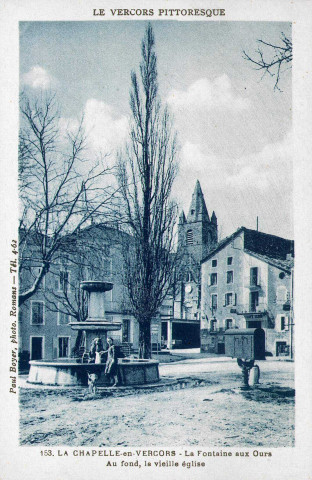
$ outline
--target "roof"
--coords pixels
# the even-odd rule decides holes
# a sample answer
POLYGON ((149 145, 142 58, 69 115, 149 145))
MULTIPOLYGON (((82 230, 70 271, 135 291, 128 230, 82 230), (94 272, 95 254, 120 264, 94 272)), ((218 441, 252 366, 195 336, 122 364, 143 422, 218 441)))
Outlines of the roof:
POLYGON ((280 269, 290 273, 294 265, 294 258, 282 260, 280 259, 274 259, 265 255, 261 255, 261 254, 250 251, 248 249, 244 249, 245 253, 252 255, 252 256, 269 264, 280 269))
POLYGON ((245 228, 246 227, 240 227, 237 231, 220 241, 214 249, 203 259, 201 263, 204 263, 221 250, 243 232, 244 232, 244 246, 243 248, 245 252, 253 255, 264 261, 284 270, 290 271, 293 265, 293 258, 288 259, 288 254, 294 255, 294 242, 284 238, 245 228))
POLYGON ((204 263, 212 257, 219 251, 221 250, 237 236, 244 230, 244 227, 241 227, 235 232, 229 236, 222 239, 212 251, 200 262, 203 263, 204 263))

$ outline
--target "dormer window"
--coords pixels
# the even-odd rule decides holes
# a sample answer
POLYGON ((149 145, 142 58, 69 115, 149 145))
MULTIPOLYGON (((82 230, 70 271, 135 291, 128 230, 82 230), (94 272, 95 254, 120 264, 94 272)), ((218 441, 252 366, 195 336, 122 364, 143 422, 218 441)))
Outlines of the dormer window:
POLYGON ((186 241, 187 245, 193 245, 193 232, 192 230, 188 230, 186 236, 186 241))

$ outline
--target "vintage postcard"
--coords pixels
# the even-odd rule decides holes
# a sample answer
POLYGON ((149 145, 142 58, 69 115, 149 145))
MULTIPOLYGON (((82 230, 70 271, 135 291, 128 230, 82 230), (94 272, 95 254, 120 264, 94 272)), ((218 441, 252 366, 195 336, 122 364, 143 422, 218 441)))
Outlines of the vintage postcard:
POLYGON ((311 139, 311 78, 312 10, 310 2, 259 2, 219 0, 212 4, 184 1, 100 2, 6 1, 0 6, 2 67, 1 75, 1 253, 1 479, 85 479, 91 476, 120 478, 210 478, 214 480, 269 480, 281 476, 294 480, 312 479, 311 370, 312 331, 309 316, 311 300, 311 168, 309 155, 311 139))

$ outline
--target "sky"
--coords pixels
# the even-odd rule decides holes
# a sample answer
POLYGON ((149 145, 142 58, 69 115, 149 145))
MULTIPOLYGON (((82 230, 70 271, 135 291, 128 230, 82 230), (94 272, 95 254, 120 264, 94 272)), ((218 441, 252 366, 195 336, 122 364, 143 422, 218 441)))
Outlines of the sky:
MULTIPOLYGON (((283 73, 279 90, 274 89, 274 80, 255 70, 250 63, 243 59, 243 49, 252 54, 257 48, 257 39, 280 43, 281 31, 291 37, 290 23, 264 22, 202 22, 152 21, 155 35, 158 70, 159 92, 163 103, 168 103, 178 135, 179 147, 179 171, 172 193, 187 215, 196 180, 200 181, 210 216, 215 210, 218 220, 220 238, 228 235, 240 227, 255 228, 258 216, 260 231, 293 239, 292 118, 291 68, 283 73)), ((130 74, 132 70, 139 70, 140 46, 146 25, 145 21, 100 21, 94 22, 20 22, 20 88, 35 96, 42 90, 56 91, 61 108, 63 125, 73 124, 83 113, 91 151, 106 153, 114 160, 116 150, 124 144, 128 135, 130 74)))

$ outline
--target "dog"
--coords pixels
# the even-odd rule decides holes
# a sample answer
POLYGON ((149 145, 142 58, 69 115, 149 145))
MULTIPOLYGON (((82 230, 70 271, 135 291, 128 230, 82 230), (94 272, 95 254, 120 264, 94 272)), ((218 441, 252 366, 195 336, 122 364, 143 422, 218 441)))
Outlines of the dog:
POLYGON ((96 383, 99 377, 98 376, 96 373, 89 373, 88 371, 88 383, 89 393, 95 395, 96 391, 96 383))

